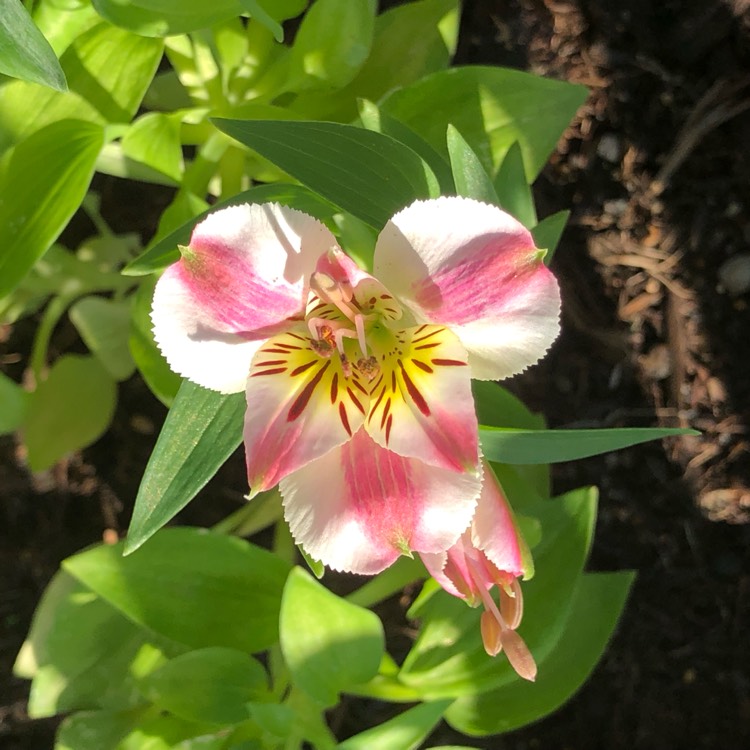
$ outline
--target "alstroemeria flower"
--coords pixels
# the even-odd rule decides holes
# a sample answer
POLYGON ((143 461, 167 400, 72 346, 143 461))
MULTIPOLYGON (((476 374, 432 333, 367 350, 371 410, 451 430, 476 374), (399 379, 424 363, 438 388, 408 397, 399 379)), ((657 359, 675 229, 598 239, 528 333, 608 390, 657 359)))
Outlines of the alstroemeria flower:
POLYGON ((485 464, 483 489, 471 525, 447 551, 439 553, 422 553, 421 557, 429 572, 448 593, 464 599, 473 607, 483 604, 484 608, 480 622, 482 637, 486 652, 492 657, 504 650, 512 667, 522 678, 533 681, 537 674, 536 664, 527 646, 516 631, 521 622, 523 611, 523 601, 519 578, 528 577, 532 572, 529 552, 517 529, 503 492, 490 467, 485 464), (497 587, 499 604, 494 600, 491 591, 497 587))
POLYGON ((308 215, 277 204, 242 205, 216 211, 197 225, 181 259, 166 270, 156 286, 152 316, 156 341, 174 370, 200 385, 229 394, 245 389, 248 407, 244 435, 251 495, 279 484, 293 538, 313 557, 336 569, 371 574, 386 568, 403 552, 441 552, 454 544, 471 519, 482 487, 476 420, 469 378, 499 379, 520 371, 540 358, 558 333, 559 294, 556 282, 543 263, 529 232, 501 209, 472 200, 446 197, 412 204, 391 219, 380 234, 374 253, 374 276, 359 268, 339 247, 329 229, 308 215))

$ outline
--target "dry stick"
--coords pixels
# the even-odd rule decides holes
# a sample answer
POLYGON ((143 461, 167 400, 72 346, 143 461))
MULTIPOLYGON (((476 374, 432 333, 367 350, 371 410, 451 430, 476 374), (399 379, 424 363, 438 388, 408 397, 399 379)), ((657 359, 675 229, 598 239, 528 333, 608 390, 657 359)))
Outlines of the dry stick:
POLYGON ((661 194, 666 188, 672 176, 706 135, 717 127, 750 108, 750 99, 745 99, 732 107, 727 100, 730 96, 748 85, 748 78, 731 84, 726 80, 717 81, 700 99, 677 136, 676 142, 656 177, 650 186, 646 197, 651 200, 661 194))

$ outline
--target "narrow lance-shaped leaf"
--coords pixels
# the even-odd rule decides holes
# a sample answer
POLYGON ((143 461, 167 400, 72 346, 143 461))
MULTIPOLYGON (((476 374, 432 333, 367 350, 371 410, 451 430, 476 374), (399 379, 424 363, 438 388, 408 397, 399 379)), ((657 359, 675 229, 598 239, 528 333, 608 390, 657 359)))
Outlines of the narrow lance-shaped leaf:
POLYGON ((439 722, 445 710, 450 704, 450 700, 444 700, 418 705, 371 729, 362 732, 349 738, 339 745, 337 750, 391 750, 395 748, 402 750, 415 750, 420 747, 439 722))
POLYGON ((0 235, 4 239, 0 257, 0 298, 9 293, 52 244, 80 205, 91 180, 95 161, 103 142, 103 132, 100 126, 73 120, 65 120, 48 126, 17 145, 4 161, 0 173, 0 235))
POLYGON ((139 489, 125 547, 126 554, 132 553, 181 510, 213 476, 241 442, 245 403, 244 394, 225 395, 206 389, 184 380, 166 420, 148 464, 139 489))
POLYGON ((36 26, 21 2, 17 0, 0 0, 0 73, 44 85, 60 91, 68 90, 65 76, 53 50, 43 35, 36 26))
POLYGON ((541 464, 575 460, 628 447, 650 441, 678 435, 699 435, 695 430, 676 428, 629 428, 566 430, 521 430, 496 428, 481 426, 480 437, 485 457, 493 461, 514 464, 541 464))
POLYGON ((451 123, 447 131, 447 145, 457 194, 494 204, 498 204, 498 198, 491 181, 479 159, 457 129, 451 123))
POLYGON ((266 121, 251 121, 214 119, 216 126, 234 138, 253 149, 315 192, 379 230, 399 210, 419 198, 427 198, 430 194, 430 168, 414 151, 389 136, 348 125, 324 122, 266 121))
POLYGON ((544 260, 545 264, 549 265, 556 250, 570 215, 570 211, 564 210, 551 215, 542 220, 534 227, 531 230, 535 243, 539 248, 547 251, 544 260))
POLYGON ((498 170, 494 185, 501 206, 528 228, 534 226, 537 222, 533 196, 529 184, 527 183, 522 152, 519 142, 514 142, 507 151, 498 170))

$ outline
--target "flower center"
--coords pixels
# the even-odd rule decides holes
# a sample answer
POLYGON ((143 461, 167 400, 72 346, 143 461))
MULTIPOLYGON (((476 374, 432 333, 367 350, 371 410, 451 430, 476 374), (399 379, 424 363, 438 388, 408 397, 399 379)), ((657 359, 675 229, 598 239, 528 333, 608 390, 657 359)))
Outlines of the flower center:
POLYGON ((396 338, 387 323, 401 318, 402 311, 394 299, 376 279, 368 276, 354 286, 346 279, 336 279, 328 273, 317 271, 311 275, 309 297, 306 311, 305 320, 313 340, 312 347, 319 356, 329 359, 335 352, 340 359, 344 376, 351 377, 353 367, 368 381, 375 379, 380 373, 379 361, 383 361, 396 338))

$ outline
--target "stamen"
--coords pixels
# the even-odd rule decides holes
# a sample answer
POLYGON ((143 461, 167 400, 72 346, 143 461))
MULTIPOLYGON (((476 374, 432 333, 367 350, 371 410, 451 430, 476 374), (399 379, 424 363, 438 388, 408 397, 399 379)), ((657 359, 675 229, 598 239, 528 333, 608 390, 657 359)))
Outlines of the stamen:
POLYGON ((316 271, 311 275, 310 284, 311 289, 324 301, 334 305, 352 321, 357 313, 356 308, 351 305, 353 292, 350 285, 341 283, 337 281, 332 277, 322 272, 316 271))
POLYGON ((354 320, 357 336, 361 350, 364 356, 368 355, 365 333, 363 316, 360 314, 355 314, 354 320))
POLYGON ((369 357, 363 357, 358 360, 356 364, 357 368, 362 375, 367 378, 368 382, 372 382, 377 377, 380 372, 380 368, 374 355, 369 357))

